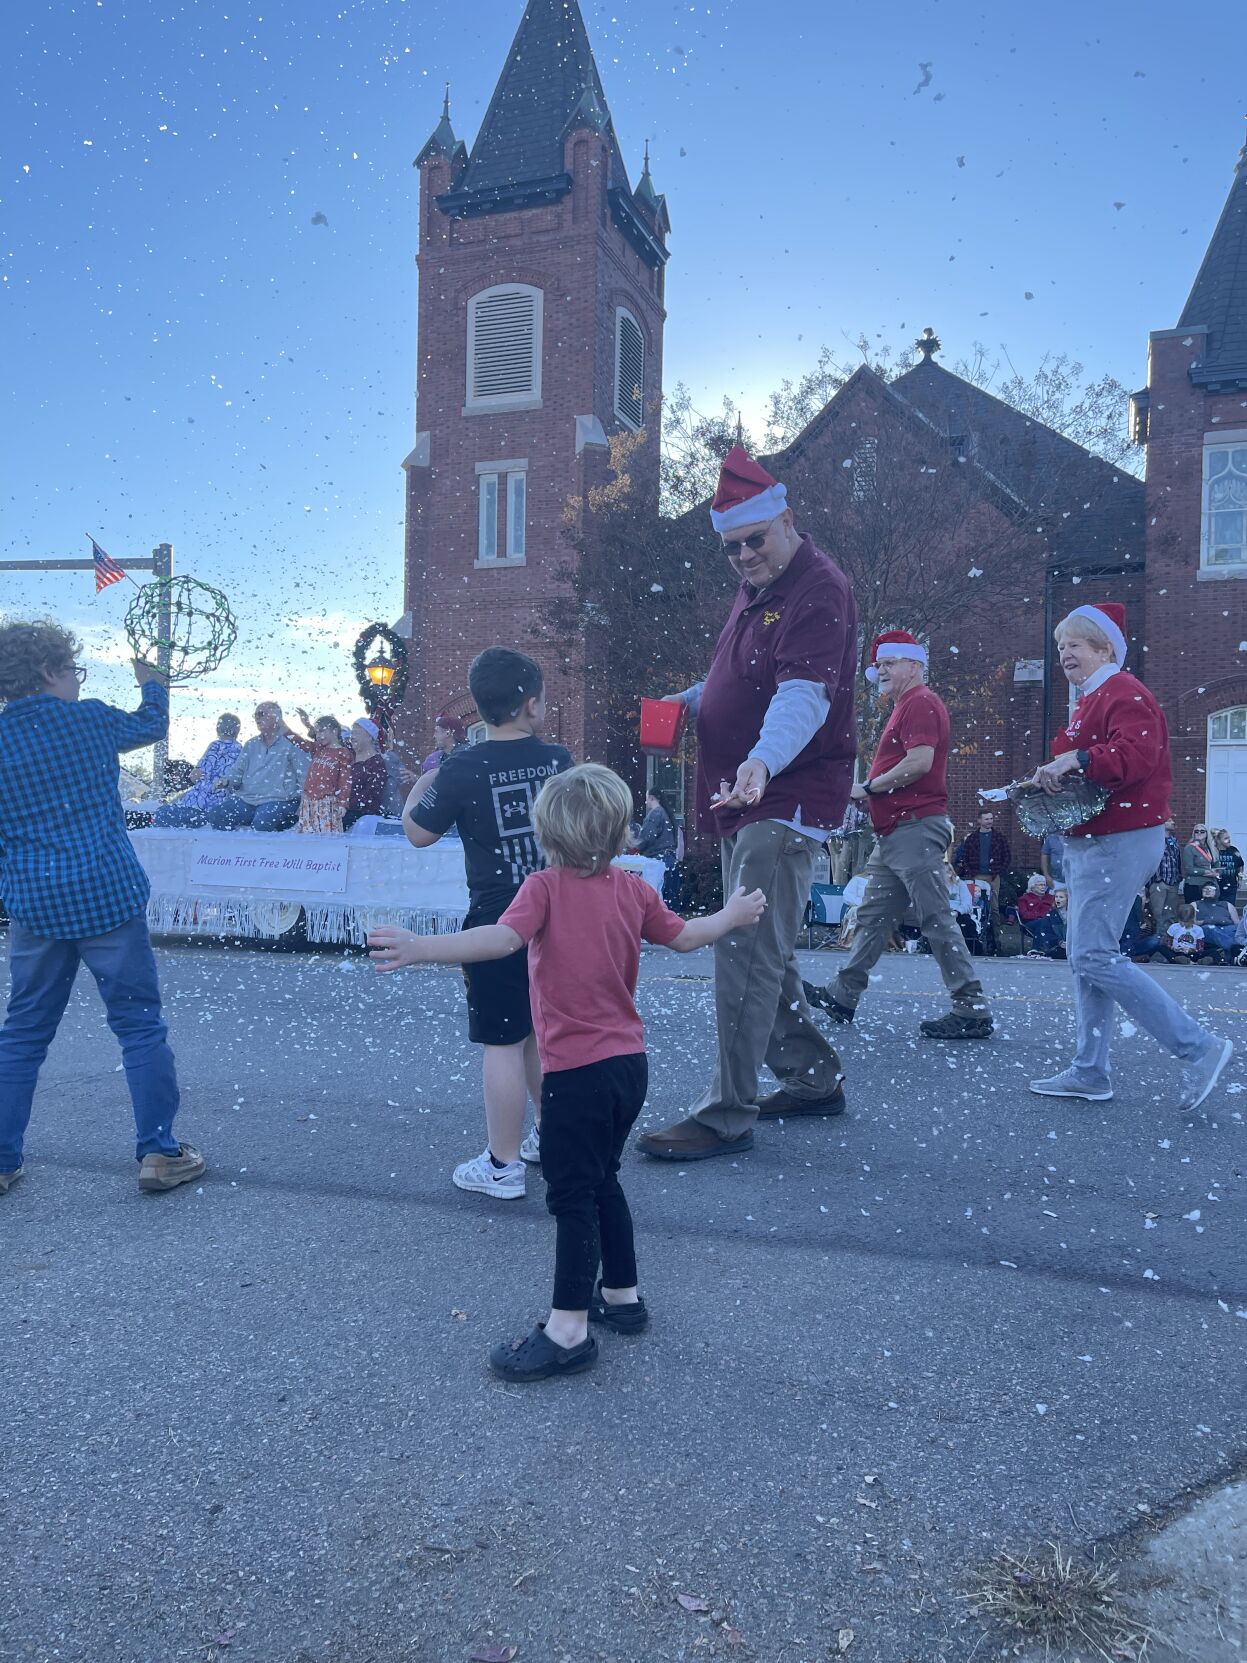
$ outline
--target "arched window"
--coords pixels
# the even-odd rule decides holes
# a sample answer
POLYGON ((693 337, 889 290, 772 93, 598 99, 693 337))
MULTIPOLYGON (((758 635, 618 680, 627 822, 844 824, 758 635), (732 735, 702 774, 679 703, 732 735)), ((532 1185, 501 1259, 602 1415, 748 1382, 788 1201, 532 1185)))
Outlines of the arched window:
POLYGON ((616 417, 635 430, 644 425, 644 396, 645 340, 637 320, 625 308, 616 308, 615 390, 614 406, 616 417))
POLYGON ((467 409, 480 409, 533 406, 540 402, 543 310, 543 291, 527 285, 498 285, 473 296, 468 304, 467 359, 467 409))
POLYGON ((1236 443, 1205 443, 1202 526, 1202 568, 1209 572, 1240 574, 1247 570, 1247 444, 1240 435, 1236 443))

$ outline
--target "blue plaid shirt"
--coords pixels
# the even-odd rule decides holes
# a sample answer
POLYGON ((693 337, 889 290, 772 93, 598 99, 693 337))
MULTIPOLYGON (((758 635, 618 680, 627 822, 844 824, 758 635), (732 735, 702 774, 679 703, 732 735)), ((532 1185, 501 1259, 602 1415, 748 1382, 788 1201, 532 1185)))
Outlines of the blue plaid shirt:
POLYGON ((0 895, 10 916, 36 935, 70 941, 93 937, 112 931, 145 909, 150 885, 127 834, 119 792, 119 753, 152 745, 168 728, 168 692, 160 683, 148 682, 141 689, 141 708, 129 713, 96 700, 66 701, 45 693, 9 702, 0 712, 0 895))

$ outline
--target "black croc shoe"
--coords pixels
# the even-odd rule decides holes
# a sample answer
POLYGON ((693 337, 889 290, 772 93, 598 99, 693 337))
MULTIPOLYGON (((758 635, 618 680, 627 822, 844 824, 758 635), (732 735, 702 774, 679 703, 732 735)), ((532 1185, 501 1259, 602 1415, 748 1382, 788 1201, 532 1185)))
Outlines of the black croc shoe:
POLYGON ((568 1349, 557 1345, 546 1336, 544 1323, 539 1323, 530 1334, 521 1339, 496 1346, 491 1351, 489 1361, 492 1371, 507 1381, 526 1383, 581 1372, 593 1366, 597 1358, 597 1341, 590 1336, 578 1346, 568 1349))
POLYGON ((990 1038, 993 1032, 993 1022, 989 1013, 974 1014, 951 1011, 939 1018, 926 1020, 920 1023, 919 1032, 923 1037, 945 1040, 973 1040, 990 1038))
POLYGON ((589 1322, 605 1326, 621 1333, 638 1333, 648 1325, 648 1312, 644 1300, 639 1297, 635 1304, 609 1305, 602 1296, 600 1280, 591 1298, 588 1312, 589 1322))
POLYGON ((834 1021, 841 1024, 851 1024, 854 1019, 854 1010, 840 1003, 831 995, 830 988, 802 981, 802 989, 808 1004, 813 1008, 820 1010, 834 1021))

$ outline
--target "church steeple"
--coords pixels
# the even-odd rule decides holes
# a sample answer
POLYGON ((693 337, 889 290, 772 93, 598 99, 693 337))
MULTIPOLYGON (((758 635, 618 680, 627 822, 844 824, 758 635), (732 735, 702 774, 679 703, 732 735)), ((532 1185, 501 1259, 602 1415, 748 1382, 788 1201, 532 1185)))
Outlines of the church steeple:
POLYGON ((1197 385, 1230 389, 1247 387, 1247 144, 1240 153, 1231 190, 1178 324, 1180 328, 1205 327, 1208 331, 1201 361, 1191 368, 1191 380, 1197 385))
POLYGON ((529 0, 462 177, 454 191, 439 204, 447 212, 461 214, 502 211, 546 201, 558 201, 573 185, 565 164, 564 141, 577 125, 600 133, 608 142, 610 153, 608 186, 628 190, 628 179, 578 0, 529 0))

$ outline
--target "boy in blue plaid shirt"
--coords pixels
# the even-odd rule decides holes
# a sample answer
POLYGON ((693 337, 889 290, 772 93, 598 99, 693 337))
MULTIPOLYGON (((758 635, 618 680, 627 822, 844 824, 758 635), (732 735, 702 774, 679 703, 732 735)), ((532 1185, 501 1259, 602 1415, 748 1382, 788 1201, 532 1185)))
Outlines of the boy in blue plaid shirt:
POLYGON ((119 1043, 134 1110, 140 1190, 163 1191, 200 1176, 206 1166, 200 1153, 175 1139, 172 1128, 179 1100, 174 1061, 163 1020, 156 966, 145 921, 149 883, 130 843, 118 792, 119 754, 151 745, 168 731, 168 691, 161 676, 136 660, 133 669, 142 694, 139 710, 128 712, 78 695, 87 671, 74 663, 77 640, 52 621, 0 625, 0 896, 10 917, 10 989, 6 1020, 0 1032, 0 1196, 22 1173, 22 1150, 38 1073, 65 1009, 80 962, 92 971, 119 1043))

